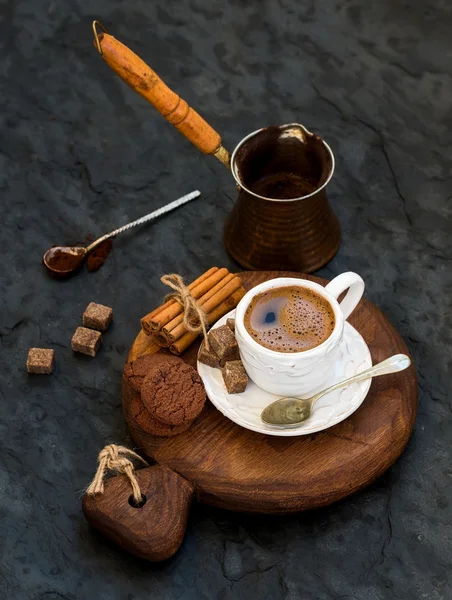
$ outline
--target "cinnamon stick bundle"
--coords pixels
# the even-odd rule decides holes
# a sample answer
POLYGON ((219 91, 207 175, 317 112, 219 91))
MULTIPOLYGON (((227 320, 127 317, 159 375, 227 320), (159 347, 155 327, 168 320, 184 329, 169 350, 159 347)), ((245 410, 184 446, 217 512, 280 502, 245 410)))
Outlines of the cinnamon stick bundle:
MULTIPOLYGON (((240 278, 229 273, 225 278, 199 299, 199 305, 207 314, 215 309, 219 305, 226 300, 237 290, 243 285, 240 278)), ((183 322, 183 313, 171 321, 161 330, 159 338, 170 344, 174 342, 187 332, 183 322)))
MULTIPOLYGON (((196 285, 190 284, 194 287, 188 287, 192 296, 196 300, 200 298, 214 286, 230 273, 224 268, 218 270, 206 278, 201 277, 202 280, 196 285)), ((151 331, 159 331, 176 316, 183 313, 183 308, 179 303, 175 302, 154 316, 149 322, 151 331)))
MULTIPOLYGON (((207 323, 210 325, 236 306, 245 293, 242 283, 239 277, 230 273, 227 269, 220 269, 213 267, 188 286, 191 297, 197 300, 197 304, 205 314, 207 323)), ((179 302, 171 299, 164 304, 147 315, 141 321, 143 331, 148 335, 152 335, 156 343, 163 347, 168 347, 172 353, 179 354, 185 350, 200 334, 196 331, 188 331, 184 323, 184 309, 179 302)))
MULTIPOLYGON (((240 300, 242 299, 246 292, 243 287, 241 287, 219 305, 211 312, 207 314, 207 319, 210 326, 231 310, 236 307, 240 300)), ((199 334, 187 332, 183 335, 168 348, 174 354, 179 355, 193 343, 199 334)))
MULTIPOLYGON (((177 308, 179 312, 176 312, 174 316, 182 312, 182 308, 175 300, 171 299, 141 319, 141 325, 143 330, 147 335, 151 335, 155 331, 161 329, 158 325, 158 315, 160 315, 166 311, 169 311, 171 307, 177 308)), ((213 267, 202 275, 188 286, 188 288, 191 292, 198 286, 207 280, 213 275, 219 271, 218 267, 213 267)), ((227 269, 223 270, 227 272, 227 269)))

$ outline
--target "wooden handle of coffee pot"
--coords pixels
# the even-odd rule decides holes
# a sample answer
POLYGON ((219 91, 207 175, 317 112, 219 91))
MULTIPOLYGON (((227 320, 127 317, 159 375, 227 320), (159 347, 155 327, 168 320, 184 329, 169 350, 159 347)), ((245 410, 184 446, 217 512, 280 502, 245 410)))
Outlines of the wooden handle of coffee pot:
POLYGON ((93 27, 95 37, 94 44, 110 68, 134 90, 148 101, 178 130, 203 153, 215 155, 220 161, 229 166, 229 153, 222 147, 220 135, 191 107, 165 84, 155 72, 140 58, 126 46, 104 31, 103 33, 98 33, 95 26, 100 24, 95 21, 93 27))

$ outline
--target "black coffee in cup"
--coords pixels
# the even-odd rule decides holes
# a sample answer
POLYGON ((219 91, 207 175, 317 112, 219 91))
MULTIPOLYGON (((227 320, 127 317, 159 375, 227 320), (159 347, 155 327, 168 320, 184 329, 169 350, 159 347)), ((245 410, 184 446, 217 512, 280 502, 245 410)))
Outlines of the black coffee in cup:
POLYGON ((335 327, 335 318, 334 311, 330 303, 321 295, 310 289, 299 286, 285 286, 267 290, 254 296, 246 310, 244 320, 244 324, 247 331, 259 344, 271 350, 290 353, 306 351, 316 347, 328 339, 335 327))

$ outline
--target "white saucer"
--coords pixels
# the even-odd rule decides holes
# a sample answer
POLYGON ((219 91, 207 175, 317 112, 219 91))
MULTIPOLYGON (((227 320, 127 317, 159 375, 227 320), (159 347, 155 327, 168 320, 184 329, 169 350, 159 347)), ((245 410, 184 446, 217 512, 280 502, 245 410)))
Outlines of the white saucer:
MULTIPOLYGON (((212 368, 198 361, 197 365, 198 371, 204 383, 208 397, 215 406, 225 416, 242 427, 267 435, 282 436, 296 436, 312 434, 333 426, 350 416, 363 403, 371 384, 371 379, 355 383, 326 395, 317 402, 309 419, 296 428, 283 429, 263 423, 260 417, 261 412, 266 406, 280 397, 263 390, 250 380, 245 392, 241 394, 228 394, 223 381, 221 370, 212 368)), ((339 357, 329 381, 323 388, 354 375, 372 366, 372 359, 367 345, 361 335, 349 323, 345 322, 344 334, 340 347, 339 357)), ((227 318, 234 318, 235 309, 217 321, 213 328, 225 325, 227 318)))

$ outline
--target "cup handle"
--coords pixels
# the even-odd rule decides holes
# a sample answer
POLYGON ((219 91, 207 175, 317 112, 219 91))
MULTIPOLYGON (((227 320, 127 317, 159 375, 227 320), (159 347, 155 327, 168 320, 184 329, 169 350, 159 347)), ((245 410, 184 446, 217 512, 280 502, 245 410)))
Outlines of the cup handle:
POLYGON ((353 311, 359 302, 363 294, 365 286, 363 279, 357 274, 353 272, 346 272, 334 278, 330 283, 326 285, 325 290, 336 299, 338 298, 341 293, 348 289, 348 291, 345 297, 339 305, 343 314, 344 319, 347 319, 353 311))

